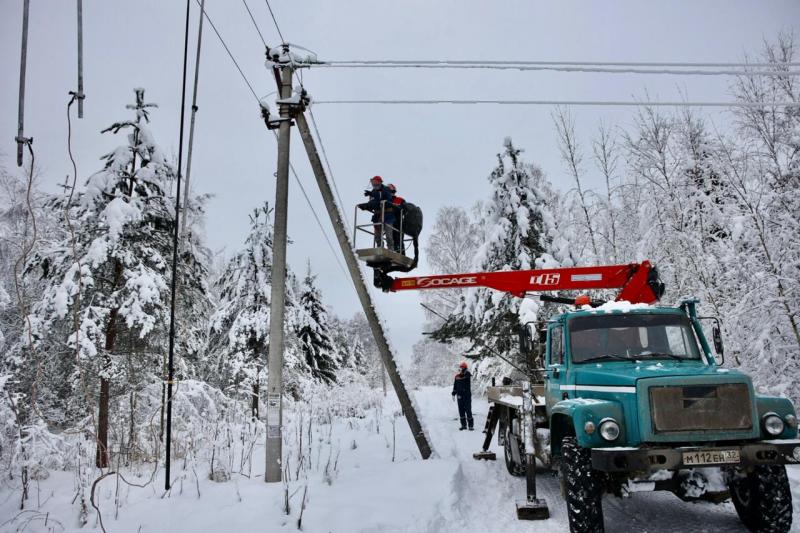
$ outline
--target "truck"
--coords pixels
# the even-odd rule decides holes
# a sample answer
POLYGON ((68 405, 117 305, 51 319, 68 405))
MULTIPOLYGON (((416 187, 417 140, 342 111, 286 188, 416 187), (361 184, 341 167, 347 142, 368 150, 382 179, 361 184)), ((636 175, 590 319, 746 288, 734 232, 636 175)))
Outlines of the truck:
POLYGON ((387 290, 400 290, 476 286, 492 287, 521 297, 543 291, 542 299, 576 306, 543 322, 521 326, 519 337, 524 379, 508 379, 486 391, 490 404, 481 451, 473 455, 477 459, 496 459, 490 448, 495 433, 510 475, 526 477, 527 497, 516 504, 519 519, 548 519, 547 503, 536 495, 536 467, 555 469, 559 473, 571 533, 603 532, 602 496, 607 492, 621 497, 645 490, 666 490, 687 501, 704 500, 719 503, 730 499, 744 525, 753 532, 788 532, 792 522, 792 499, 785 465, 800 464, 797 414, 790 399, 758 394, 749 375, 724 365, 724 347, 718 318, 698 316, 698 300, 687 299, 674 306, 656 305, 664 290, 655 268, 646 261, 638 264, 523 271, 478 273, 398 279, 376 276, 376 284, 387 290), (614 302, 592 301, 585 294, 573 299, 552 295, 552 291, 620 288, 614 302), (702 325, 711 322, 710 337, 702 325))

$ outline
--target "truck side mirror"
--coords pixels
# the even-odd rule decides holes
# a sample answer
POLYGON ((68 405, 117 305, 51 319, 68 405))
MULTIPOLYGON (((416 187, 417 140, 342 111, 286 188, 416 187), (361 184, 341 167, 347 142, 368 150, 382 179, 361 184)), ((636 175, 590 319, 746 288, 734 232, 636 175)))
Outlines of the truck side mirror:
MULTIPOLYGON (((717 366, 722 366, 724 363, 724 347, 721 332, 721 325, 719 320, 717 317, 709 316, 704 317, 696 317, 701 321, 708 320, 713 322, 712 331, 712 340, 715 352, 714 357, 717 366)), ((707 334, 706 339, 707 341, 707 334)))
POLYGON ((533 349, 533 341, 530 328, 528 324, 526 324, 519 327, 519 341, 520 349, 521 353, 527 356, 532 353, 533 349))
POLYGON ((716 362, 720 366, 724 364, 724 347, 720 327, 716 324, 712 329, 712 334, 715 351, 718 356, 720 360, 716 362))
POLYGON ((538 341, 541 345, 545 345, 547 340, 547 329, 538 329, 537 331, 538 341))

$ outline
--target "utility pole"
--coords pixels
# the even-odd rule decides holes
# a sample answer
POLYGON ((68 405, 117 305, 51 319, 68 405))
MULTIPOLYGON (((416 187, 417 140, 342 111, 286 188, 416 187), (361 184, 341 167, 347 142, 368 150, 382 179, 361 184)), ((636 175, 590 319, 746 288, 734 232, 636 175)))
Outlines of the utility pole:
POLYGON ((376 342, 384 366, 398 397, 404 414, 423 459, 429 458, 432 452, 410 397, 401 377, 381 324, 373 305, 353 250, 347 236, 343 219, 339 211, 308 125, 303 114, 298 112, 296 122, 320 190, 358 296, 376 342))
POLYGON ((274 233, 270 313, 269 351, 267 364, 268 372, 266 426, 266 461, 265 482, 280 482, 282 477, 282 377, 284 340, 284 330, 287 229, 288 189, 290 154, 290 129, 291 125, 290 104, 283 102, 291 97, 293 69, 290 64, 282 64, 280 76, 281 80, 279 95, 280 119, 278 134, 278 150, 276 196, 274 216, 274 233))
POLYGON ((205 0, 201 0, 196 55, 194 75, 194 81, 189 135, 187 157, 183 206, 181 225, 183 233, 184 240, 188 229, 187 218, 190 196, 190 187, 191 169, 195 124, 196 114, 198 110, 197 101, 202 36, 205 0))
POLYGON ((23 161, 23 147, 33 141, 32 139, 24 137, 24 105, 27 52, 28 31, 29 9, 29 0, 24 0, 23 9, 22 35, 19 86, 18 115, 18 132, 15 140, 17 144, 17 165, 22 167, 23 161))
POLYGON ((82 21, 83 17, 82 0, 77 0, 77 26, 78 76, 78 89, 75 97, 78 103, 78 118, 83 118, 83 103, 85 96, 83 90, 83 26, 82 21))

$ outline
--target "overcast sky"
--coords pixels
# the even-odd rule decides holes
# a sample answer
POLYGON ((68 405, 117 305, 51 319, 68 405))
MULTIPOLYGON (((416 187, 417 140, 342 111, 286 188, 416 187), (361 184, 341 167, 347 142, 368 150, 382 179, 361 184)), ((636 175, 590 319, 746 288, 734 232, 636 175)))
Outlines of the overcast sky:
MULTIPOLYGON (((585 61, 672 61, 717 62, 738 61, 783 31, 793 31, 800 20, 800 3, 793 1, 570 2, 430 1, 377 2, 373 1, 271 0, 285 39, 316 51, 321 59, 499 59, 585 61)), ((540 165, 558 189, 567 190, 571 185, 561 163, 549 108, 506 106, 320 106, 313 108, 349 220, 369 177, 378 173, 397 185, 402 196, 423 208, 429 228, 442 205, 469 205, 489 194, 486 181, 506 135, 526 151, 527 159, 540 165)), ((133 101, 133 87, 146 87, 146 100, 161 105, 151 116, 157 142, 177 155, 185 3, 177 0, 84 0, 85 119, 73 122, 74 147, 81 180, 101 167, 100 156, 123 141, 99 130, 129 114, 123 107, 133 101)), ((265 201, 273 202, 277 144, 260 119, 257 104, 207 23, 204 28, 192 186, 193 191, 214 194, 208 213, 208 243, 215 250, 236 250, 247 235, 247 213, 265 201)), ((369 70, 319 69, 304 72, 304 85, 316 99, 357 98, 456 98, 633 100, 730 100, 727 78, 494 71, 369 70)), ((33 137, 37 160, 44 170, 44 188, 53 192, 71 170, 66 150, 66 106, 69 91, 76 89, 76 2, 72 0, 31 0, 25 134, 33 137)), ((328 304, 338 315, 349 316, 360 309, 351 283, 339 269, 294 181, 290 183, 289 266, 301 274, 309 258, 328 304)), ((4 133, 0 146, 7 167, 14 166, 22 0, 0 0, 0 127, 4 133)), ((274 91, 274 80, 264 67, 263 46, 240 0, 206 0, 206 9, 260 97, 274 91)), ((376 295, 377 306, 389 325, 389 336, 404 360, 420 335, 424 318, 416 293, 376 295)), ((602 119, 609 126, 626 127, 632 123, 633 108, 574 108, 579 140, 588 144, 602 119)), ((292 160, 331 239, 332 233, 299 139, 293 131, 292 160)), ((269 45, 280 42, 263 0, 247 0, 269 45)), ((193 5, 190 51, 194 51, 198 9, 193 5)), ((706 115, 724 124, 724 113, 710 110, 706 115)), ((589 185, 599 184, 598 176, 589 168, 589 185)))

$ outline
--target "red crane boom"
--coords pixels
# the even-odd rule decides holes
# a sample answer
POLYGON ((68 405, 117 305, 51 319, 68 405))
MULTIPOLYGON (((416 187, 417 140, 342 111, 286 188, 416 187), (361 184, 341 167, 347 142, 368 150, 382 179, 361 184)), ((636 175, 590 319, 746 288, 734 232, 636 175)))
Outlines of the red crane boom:
POLYGON ((653 303, 663 295, 664 287, 658 278, 657 270, 648 260, 638 263, 604 266, 572 267, 548 269, 470 273, 438 275, 392 279, 389 291, 396 291, 475 287, 485 287, 506 292, 518 297, 524 297, 526 293, 564 290, 621 289, 615 300, 636 303, 653 303))

